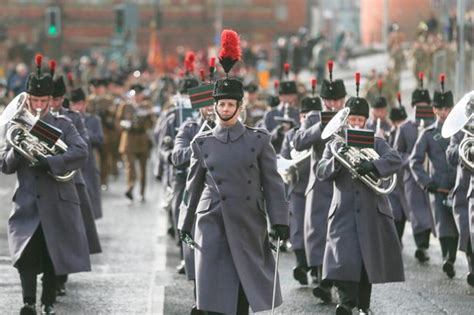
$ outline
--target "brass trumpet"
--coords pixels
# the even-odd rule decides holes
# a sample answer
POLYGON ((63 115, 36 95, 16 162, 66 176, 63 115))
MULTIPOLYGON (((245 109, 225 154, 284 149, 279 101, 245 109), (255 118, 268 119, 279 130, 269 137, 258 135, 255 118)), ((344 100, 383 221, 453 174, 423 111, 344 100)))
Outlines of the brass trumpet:
MULTIPOLYGON (((68 148, 66 144, 60 139, 62 131, 55 127, 39 119, 39 113, 35 116, 28 111, 25 107, 28 95, 24 92, 14 98, 5 109, 0 117, 0 127, 11 123, 6 132, 6 140, 11 146, 34 166, 38 161, 39 156, 45 157, 61 154, 66 152, 68 148)), ((72 171, 60 176, 49 173, 59 182, 65 182, 71 180, 74 176, 76 172, 72 171)))
POLYGON ((345 139, 337 133, 347 126, 347 119, 350 112, 350 108, 344 108, 336 114, 326 126, 323 131, 321 138, 324 140, 332 137, 329 146, 336 160, 350 172, 353 178, 356 178, 373 190, 376 193, 380 195, 385 195, 390 193, 395 189, 397 182, 397 175, 395 174, 385 178, 381 178, 374 174, 370 173, 363 176, 359 175, 355 167, 365 160, 372 161, 379 159, 380 157, 374 149, 370 148, 364 148, 360 149, 353 147, 349 147, 347 152, 343 155, 333 149, 335 147, 333 143, 345 143, 345 139))
POLYGON ((444 138, 448 138, 454 135, 458 132, 462 130, 466 135, 459 145, 459 157, 464 165, 471 171, 474 171, 474 162, 470 158, 470 151, 474 142, 473 124, 474 112, 474 90, 462 96, 464 97, 454 106, 443 125, 441 133, 444 138))

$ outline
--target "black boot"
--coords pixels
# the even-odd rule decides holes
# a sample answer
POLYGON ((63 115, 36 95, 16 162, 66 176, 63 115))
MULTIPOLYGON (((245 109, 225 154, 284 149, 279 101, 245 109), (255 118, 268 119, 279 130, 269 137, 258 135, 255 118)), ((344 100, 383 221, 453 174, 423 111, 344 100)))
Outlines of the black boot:
POLYGON ((352 313, 352 309, 348 306, 343 304, 339 304, 336 306, 336 310, 335 314, 338 315, 351 315, 352 313))
POLYGON ((185 274, 185 263, 183 259, 177 267, 176 267, 178 274, 185 274))
POLYGON ((395 221, 395 224, 397 233, 400 243, 401 245, 402 243, 402 239, 404 231, 405 225, 405 221, 401 220, 403 221, 395 221))
POLYGON ((52 305, 43 305, 42 308, 42 315, 52 315, 56 314, 54 308, 54 306, 52 305))
POLYGON ((440 241, 443 258, 444 262, 442 268, 443 272, 447 273, 446 274, 449 278, 453 278, 455 276, 455 272, 454 265, 456 253, 456 238, 448 237, 442 237, 444 238, 440 238, 440 241))
POLYGON ((306 285, 308 284, 307 271, 308 271, 306 259, 305 252, 304 250, 294 250, 295 255, 296 259, 296 267, 293 268, 293 273, 294 279, 298 281, 301 285, 306 285))
POLYGON ((417 248, 417 250, 415 252, 415 257, 420 263, 424 263, 428 261, 430 259, 425 248, 417 248))
POLYGON ((23 307, 22 307, 20 311, 20 315, 35 315, 37 314, 36 310, 36 306, 33 302, 33 304, 25 303, 23 307))
POLYGON ((470 286, 474 287, 474 254, 470 253, 471 254, 466 254, 468 265, 468 267, 467 282, 470 286))

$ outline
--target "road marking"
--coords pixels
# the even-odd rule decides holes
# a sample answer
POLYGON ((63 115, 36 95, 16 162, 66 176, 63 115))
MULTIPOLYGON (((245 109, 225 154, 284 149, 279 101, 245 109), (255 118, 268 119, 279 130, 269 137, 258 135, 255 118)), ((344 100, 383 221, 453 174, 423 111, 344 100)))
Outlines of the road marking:
POLYGON ((148 313, 153 315, 157 314, 159 315, 164 314, 165 292, 165 286, 156 284, 157 273, 165 271, 166 267, 166 259, 167 243, 166 245, 167 220, 166 213, 162 211, 158 210, 156 234, 154 235, 155 243, 153 250, 154 255, 153 270, 150 278, 148 304, 148 313))

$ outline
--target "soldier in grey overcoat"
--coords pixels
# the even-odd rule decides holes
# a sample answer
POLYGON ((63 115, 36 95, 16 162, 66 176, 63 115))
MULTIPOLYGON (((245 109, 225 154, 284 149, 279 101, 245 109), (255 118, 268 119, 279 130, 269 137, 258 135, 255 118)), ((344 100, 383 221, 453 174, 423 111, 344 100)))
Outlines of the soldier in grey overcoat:
MULTIPOLYGON (((81 210, 82 213, 89 244, 89 249, 91 254, 101 253, 101 246, 95 222, 93 207, 82 172, 82 168, 85 164, 75 172, 74 180, 80 200, 81 210)), ((55 115, 62 115, 67 117, 71 120, 82 139, 89 145, 89 135, 85 125, 84 119, 80 114, 62 106, 64 99, 65 87, 63 78, 61 76, 53 81, 53 98, 51 104, 51 112, 55 115)), ((84 92, 79 88, 83 97, 85 98, 84 92)), ((71 91, 75 98, 76 90, 71 91)))
POLYGON ((387 110, 388 104, 386 98, 380 95, 376 98, 374 104, 371 103, 371 117, 367 120, 366 127, 367 128, 379 133, 378 136, 382 136, 387 140, 391 131, 392 127, 391 123, 387 120, 388 116, 388 112, 387 110), (378 120, 380 120, 380 126, 378 126, 378 120), (378 127, 381 130, 377 130, 378 127))
MULTIPOLYGON (((393 213, 398 236, 401 244, 405 227, 405 223, 410 217, 410 212, 404 189, 404 183, 403 178, 405 170, 401 167, 397 174, 397 183, 395 189, 388 196, 393 213)), ((400 99, 399 107, 392 108, 390 115, 390 119, 393 124, 388 139, 388 144, 394 149, 396 135, 401 124, 403 124, 408 117, 400 99)))
POLYGON ((286 111, 289 118, 290 118, 299 125, 299 111, 297 107, 297 89, 296 82, 292 80, 284 81, 279 85, 279 97, 280 103, 277 108, 269 111, 264 115, 263 120, 263 127, 271 132, 281 124, 276 117, 284 117, 286 111))
POLYGON ((443 271, 451 278, 455 276, 454 263, 456 258, 458 238, 459 234, 456 227, 452 210, 450 206, 446 204, 449 192, 453 187, 455 182, 456 170, 447 162, 446 153, 449 143, 449 139, 446 139, 441 136, 441 128, 453 105, 453 98, 451 92, 443 92, 435 91, 433 99, 433 110, 436 116, 436 122, 423 130, 418 139, 410 157, 410 167, 414 177, 419 186, 433 195, 434 199, 433 206, 436 225, 436 229, 441 246, 443 261, 443 271), (430 173, 428 174, 424 167, 425 156, 427 156, 430 162, 430 173))
MULTIPOLYGON (((430 241, 430 234, 436 232, 435 230, 428 193, 419 186, 414 178, 409 166, 409 158, 412 152, 418 136, 421 122, 414 120, 407 120, 401 124, 397 131, 394 142, 394 147, 399 153, 403 161, 403 187, 405 194, 410 215, 409 219, 412 227, 414 239, 417 248, 415 252, 415 256, 419 262, 423 263, 430 259, 427 252, 430 241)), ((411 105, 415 107, 419 105, 430 105, 431 99, 428 90, 422 89, 415 89, 412 94, 411 105)))
POLYGON ((91 113, 86 113, 87 105, 85 95, 81 88, 71 90, 71 103, 70 107, 73 111, 78 113, 82 116, 88 136, 89 157, 83 167, 81 168, 91 202, 93 206, 94 218, 98 219, 102 217, 102 208, 101 191, 100 172, 97 165, 96 152, 101 151, 104 141, 104 135, 101 120, 99 116, 91 113))
POLYGON ((468 136, 462 131, 460 131, 450 138, 450 143, 446 151, 446 155, 448 162, 451 166, 456 167, 456 182, 452 193, 453 197, 453 212, 455 221, 459 234, 459 238, 458 249, 466 253, 469 273, 467 280, 469 284, 469 279, 473 276, 469 276, 474 268, 474 257, 471 246, 470 235, 469 200, 468 193, 470 182, 470 172, 459 158, 459 145, 463 139, 468 136))
MULTIPOLYGON (((287 188, 287 193, 289 197, 290 207, 290 239, 296 258, 296 265, 293 269, 293 277, 303 285, 308 284, 307 273, 308 267, 305 250, 304 235, 305 204, 306 198, 305 193, 309 178, 311 165, 310 156, 301 162, 299 167, 295 170, 291 170, 292 179, 287 188)), ((300 112, 300 123, 303 123, 307 114, 317 113, 318 115, 322 108, 320 97, 306 97, 301 101, 300 112)), ((280 154, 284 159, 294 159, 298 153, 295 148, 294 137, 300 127, 295 127, 286 133, 280 154)), ((298 154, 305 154, 300 152, 298 154)))
MULTIPOLYGON (((277 171, 275 152, 270 142, 270 136, 267 131, 244 126, 238 119, 242 107, 243 89, 240 80, 227 78, 216 81, 213 96, 216 101, 215 110, 218 117, 216 127, 197 136, 191 144, 192 153, 186 189, 186 193, 180 213, 178 227, 183 241, 193 238, 195 242, 195 253, 197 308, 210 314, 248 314, 249 304, 254 312, 271 309, 275 261, 271 251, 267 228, 267 215, 277 237, 287 240, 289 217, 283 182, 277 171), (194 236, 190 233, 195 224, 194 236)), ((277 281, 275 306, 279 306, 282 302, 280 285, 277 281)))
MULTIPOLYGON (((393 214, 387 196, 375 194, 373 190, 357 179, 353 179, 350 172, 337 161, 333 155, 333 150, 338 151, 342 155, 347 144, 339 142, 329 142, 318 165, 317 175, 318 179, 332 181, 334 185, 334 193, 328 217, 328 225, 327 240, 323 266, 323 277, 334 281, 339 293, 339 303, 336 309, 336 314, 352 314, 352 308, 357 307, 363 314, 367 313, 370 306, 371 284, 404 281, 404 274, 400 243, 397 236, 393 214)), ((386 141, 376 136, 374 150, 379 154, 380 158, 374 161, 364 161, 356 167, 356 171, 361 175, 372 173, 382 177, 390 176, 398 171, 402 162, 398 153, 388 145, 386 141)), ((349 99, 346 106, 350 107, 349 124, 354 127, 364 128, 369 109, 366 99, 353 97, 349 99)))
MULTIPOLYGON (((185 122, 179 129, 175 139, 171 159, 172 162, 175 167, 183 169, 187 175, 188 174, 191 157, 191 143, 198 133, 206 131, 214 127, 214 122, 211 116, 214 110, 213 106, 206 106, 199 109, 201 117, 198 119, 185 122)), ((187 280, 193 281, 195 287, 195 275, 194 254, 194 250, 188 246, 183 246, 181 241, 180 248, 183 254, 185 271, 187 280)), ((173 216, 177 224, 179 217, 179 206, 173 216)), ((184 192, 184 188, 177 199, 181 203, 184 192)), ((194 295, 196 295, 196 290, 194 287, 194 295)), ((197 310, 196 305, 192 308, 197 310)), ((192 234, 194 231, 194 227, 193 225, 192 234)))
MULTIPOLYGON (((332 282, 322 279, 322 268, 326 241, 327 223, 327 218, 332 198, 333 186, 331 182, 325 181, 321 181, 316 178, 316 167, 321 157, 324 150, 326 141, 321 139, 321 135, 323 127, 320 121, 320 113, 316 112, 310 112, 306 117, 300 129, 296 132, 294 140, 295 149, 300 151, 310 149, 311 151, 311 159, 309 179, 305 193, 306 199, 305 208, 304 231, 305 247, 307 260, 314 282, 319 281, 318 285, 313 290, 313 295, 318 298, 329 303, 332 299, 331 292, 332 282)), ((343 108, 346 95, 345 85, 343 81, 339 79, 337 80, 324 80, 321 86, 321 97, 326 110, 335 112, 343 108)))
POLYGON ((26 86, 28 97, 26 108, 35 115, 40 108, 43 121, 61 130, 61 138, 68 147, 67 152, 53 156, 38 158, 38 163, 34 167, 14 149, 9 146, 2 146, 3 150, 0 154, 0 163, 1 171, 6 174, 17 173, 17 184, 13 199, 14 206, 8 221, 8 240, 14 266, 19 270, 22 287, 24 305, 21 311, 27 314, 35 312, 36 294, 36 278, 38 273, 43 273, 42 314, 53 314, 56 295, 56 276, 91 270, 88 243, 80 207, 80 200, 73 180, 62 182, 55 180, 52 175, 62 175, 80 168, 87 158, 87 146, 69 119, 63 116, 55 117, 49 111, 52 87, 52 80, 50 74, 40 75, 41 60, 37 58, 38 74, 30 74, 26 86))

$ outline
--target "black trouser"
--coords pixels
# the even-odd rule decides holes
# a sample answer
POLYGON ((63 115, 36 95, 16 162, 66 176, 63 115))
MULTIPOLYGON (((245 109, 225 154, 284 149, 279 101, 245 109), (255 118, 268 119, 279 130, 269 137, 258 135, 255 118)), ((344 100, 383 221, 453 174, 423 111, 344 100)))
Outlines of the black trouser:
POLYGON ((397 233, 400 243, 401 244, 402 244, 402 240, 404 232, 406 221, 404 217, 403 219, 399 221, 395 221, 395 224, 397 233))
POLYGON ((306 257, 305 250, 294 250, 294 252, 296 259, 296 267, 307 267, 307 262, 306 257))
MULTIPOLYGON (((248 315, 249 313, 249 304, 245 294, 241 285, 240 283, 239 285, 238 295, 237 308, 237 315, 248 315)), ((207 311, 209 312, 205 312, 205 314, 210 315, 219 315, 223 313, 220 313, 207 311)))
POLYGON ((429 229, 426 230, 415 234, 414 233, 414 238, 417 248, 422 249, 427 249, 429 246, 431 230, 429 229))
POLYGON ((335 286, 337 287, 339 298, 340 303, 352 309, 352 308, 357 307, 358 309, 367 310, 370 306, 370 302, 372 285, 369 282, 367 274, 364 266, 362 266, 360 282, 346 281, 342 281, 338 280, 334 281, 335 286))
POLYGON ((468 241, 466 255, 468 267, 468 270, 470 274, 474 274, 474 254, 471 246, 471 242, 469 239, 468 241))
POLYGON ((15 265, 18 269, 20 276, 24 303, 35 304, 36 300, 37 274, 43 273, 41 304, 46 305, 50 305, 54 304, 56 297, 56 276, 52 262, 48 252, 41 225, 39 225, 26 247, 16 265, 15 265))
POLYGON ((453 263, 455 262, 456 258, 457 251, 458 237, 443 237, 439 239, 441 246, 443 260, 452 262, 453 263))

